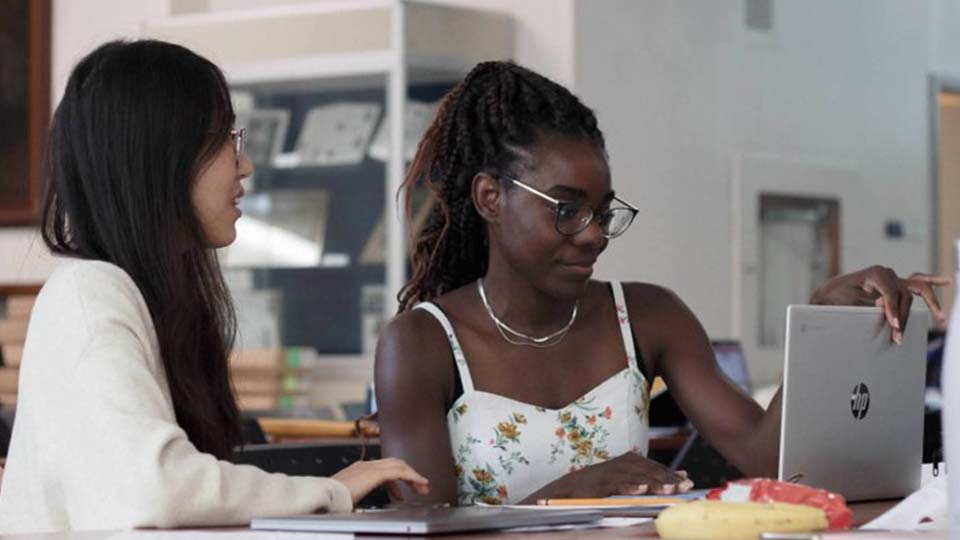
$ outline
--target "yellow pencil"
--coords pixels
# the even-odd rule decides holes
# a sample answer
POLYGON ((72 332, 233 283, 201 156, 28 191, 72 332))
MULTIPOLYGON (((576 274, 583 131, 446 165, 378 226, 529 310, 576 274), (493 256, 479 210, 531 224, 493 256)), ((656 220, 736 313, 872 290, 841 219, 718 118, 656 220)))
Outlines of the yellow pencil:
POLYGON ((674 504, 686 502, 685 498, 665 497, 659 498, 655 497, 637 498, 622 497, 620 498, 574 498, 542 499, 537 501, 537 505, 562 506, 658 506, 674 504))

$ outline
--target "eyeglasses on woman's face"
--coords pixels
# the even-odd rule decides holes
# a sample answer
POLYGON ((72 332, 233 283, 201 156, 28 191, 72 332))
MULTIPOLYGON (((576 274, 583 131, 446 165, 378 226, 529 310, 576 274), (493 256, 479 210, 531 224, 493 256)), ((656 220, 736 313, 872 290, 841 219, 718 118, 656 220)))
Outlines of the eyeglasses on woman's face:
MULTIPOLYGON (((247 133, 245 128, 231 128, 227 133, 234 146, 235 156, 238 163, 244 151, 245 147, 247 133)), ((214 134, 223 133, 215 130, 212 130, 207 133, 214 134)))
POLYGON ((229 135, 234 144, 235 154, 238 162, 245 149, 246 133, 246 128, 231 128, 229 131, 229 135))
POLYGON ((560 201, 522 181, 508 176, 500 176, 506 180, 530 193, 543 199, 554 207, 556 216, 555 227, 558 232, 567 236, 573 236, 584 230, 596 219, 605 238, 610 239, 618 237, 626 231, 632 223, 638 211, 636 207, 621 198, 614 196, 613 200, 623 205, 598 210, 585 203, 577 202, 560 201))

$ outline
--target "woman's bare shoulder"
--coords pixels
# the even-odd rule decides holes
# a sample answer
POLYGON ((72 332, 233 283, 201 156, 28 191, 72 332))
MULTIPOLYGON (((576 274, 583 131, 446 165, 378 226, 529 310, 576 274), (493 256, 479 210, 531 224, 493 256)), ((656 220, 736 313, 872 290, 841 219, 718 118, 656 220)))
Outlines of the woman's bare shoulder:
POLYGON ((699 322, 693 312, 684 302, 677 293, 666 287, 656 284, 640 282, 624 283, 624 293, 632 321, 654 331, 658 328, 664 332, 672 334, 678 331, 682 332, 692 328, 699 327, 699 322))
POLYGON ((665 310, 675 310, 684 306, 683 302, 674 291, 664 286, 647 282, 622 282, 624 295, 631 313, 654 315, 661 314, 665 310))

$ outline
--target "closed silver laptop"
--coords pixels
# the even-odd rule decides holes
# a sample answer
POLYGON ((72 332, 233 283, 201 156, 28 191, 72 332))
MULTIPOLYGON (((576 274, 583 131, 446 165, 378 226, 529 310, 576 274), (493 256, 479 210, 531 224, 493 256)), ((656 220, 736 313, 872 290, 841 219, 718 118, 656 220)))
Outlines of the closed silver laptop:
POLYGON ((603 518, 602 512, 591 510, 550 510, 485 507, 461 507, 457 508, 420 508, 344 513, 316 514, 282 517, 254 519, 250 526, 255 529, 295 531, 336 532, 419 535, 486 530, 495 530, 519 527, 587 523, 603 518))
POLYGON ((788 306, 787 319, 779 472, 780 480, 796 479, 801 483, 840 493, 850 501, 902 497, 919 488, 922 451, 928 312, 918 309, 912 310, 900 346, 890 341, 890 331, 880 308, 809 306, 788 306))

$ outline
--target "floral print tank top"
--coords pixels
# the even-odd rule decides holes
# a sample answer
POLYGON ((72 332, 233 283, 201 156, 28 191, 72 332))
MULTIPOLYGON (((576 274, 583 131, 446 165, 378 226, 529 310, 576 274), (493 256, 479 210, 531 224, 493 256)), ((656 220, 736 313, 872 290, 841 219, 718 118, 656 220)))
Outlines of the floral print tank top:
POLYGON ((447 415, 451 447, 454 453, 459 504, 469 505, 479 502, 490 504, 515 504, 554 480, 568 473, 613 458, 630 451, 647 455, 649 392, 647 381, 639 368, 622 288, 620 282, 611 282, 626 357, 623 369, 563 408, 553 409, 536 406, 474 388, 467 362, 451 324, 443 312, 435 304, 424 302, 415 307, 429 311, 440 323, 446 332, 463 387, 463 393, 454 403, 447 415))

